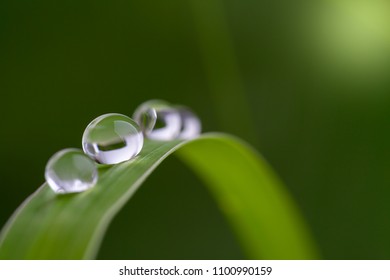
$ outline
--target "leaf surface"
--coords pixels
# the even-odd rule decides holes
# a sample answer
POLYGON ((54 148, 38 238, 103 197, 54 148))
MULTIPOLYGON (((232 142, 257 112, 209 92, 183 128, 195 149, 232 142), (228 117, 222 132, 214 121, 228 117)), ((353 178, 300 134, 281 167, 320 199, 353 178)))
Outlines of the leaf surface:
MULTIPOLYGON (((147 140, 141 153, 133 160, 112 166, 99 166, 99 181, 95 187, 83 193, 63 195, 56 195, 45 183, 20 206, 2 230, 0 237, 0 259, 93 259, 96 255, 107 228, 112 219, 131 198, 144 181, 163 160, 173 152, 200 176, 209 188, 221 210, 227 217, 239 239, 248 258, 261 259, 306 259, 317 258, 314 244, 304 222, 291 198, 265 161, 249 146, 237 138, 223 134, 209 133, 192 140, 161 142, 147 140)), ((166 174, 174 179, 174 174, 166 174)))

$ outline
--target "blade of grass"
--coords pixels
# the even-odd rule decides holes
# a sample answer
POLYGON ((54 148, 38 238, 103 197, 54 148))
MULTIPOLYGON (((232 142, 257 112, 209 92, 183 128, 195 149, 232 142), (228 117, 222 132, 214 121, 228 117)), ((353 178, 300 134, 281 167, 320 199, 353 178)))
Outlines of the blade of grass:
POLYGON ((199 46, 210 89, 210 93, 213 99, 218 121, 223 130, 243 137, 253 144, 259 143, 257 131, 257 126, 255 125, 251 107, 246 93, 235 53, 234 46, 228 24, 225 8, 225 3, 220 0, 210 0, 206 1, 190 0, 189 3, 191 11, 193 15, 194 25, 198 38, 199 46))
POLYGON ((108 225, 115 215, 132 196, 149 174, 169 155, 178 150, 178 155, 201 176, 210 188, 220 206, 231 222, 250 258, 283 259, 308 259, 316 257, 315 248, 302 219, 288 195, 264 161, 248 146, 235 138, 221 134, 207 134, 190 141, 180 141, 162 142, 146 141, 141 154, 134 160, 109 167, 105 166, 99 169, 100 179, 94 188, 83 193, 66 195, 55 195, 46 183, 21 205, 3 229, 0 238, 0 259, 87 259, 94 258, 108 225))

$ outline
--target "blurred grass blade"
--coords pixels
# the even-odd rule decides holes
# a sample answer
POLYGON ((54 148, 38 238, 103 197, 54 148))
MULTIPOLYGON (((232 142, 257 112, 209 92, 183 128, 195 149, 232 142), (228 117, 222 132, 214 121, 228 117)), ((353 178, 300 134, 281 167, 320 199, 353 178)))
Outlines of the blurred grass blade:
POLYGON ((258 143, 257 125, 255 124, 251 106, 248 98, 240 72, 238 60, 235 54, 234 42, 230 30, 226 10, 226 2, 219 0, 210 0, 204 1, 194 0, 190 0, 189 3, 193 15, 194 25, 198 38, 199 47, 210 89, 210 93, 212 98, 220 127, 225 131, 245 137, 251 143, 258 143))
POLYGON ((178 150, 177 154, 204 179, 224 213, 226 214, 239 238, 244 249, 250 258, 281 259, 308 259, 317 257, 313 243, 302 220, 288 195, 264 161, 251 149, 235 138, 221 134, 207 134, 190 141, 180 141, 162 142, 146 141, 143 151, 135 160, 109 167, 99 167, 100 180, 94 188, 81 194, 57 195, 45 184, 23 203, 5 226, 0 237, 0 259, 89 259, 95 257, 107 227, 114 216, 129 199, 148 176, 167 156, 178 150))

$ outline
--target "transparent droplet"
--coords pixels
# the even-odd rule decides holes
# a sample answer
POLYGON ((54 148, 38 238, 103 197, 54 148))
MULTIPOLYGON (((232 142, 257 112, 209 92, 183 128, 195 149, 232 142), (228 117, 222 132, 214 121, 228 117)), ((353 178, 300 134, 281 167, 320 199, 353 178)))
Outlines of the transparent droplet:
POLYGON ((94 186, 97 181, 98 175, 96 163, 83 153, 83 151, 78 149, 65 149, 58 152, 51 157, 46 166, 45 173, 45 179, 54 192, 59 193, 71 193, 82 192, 94 186))
POLYGON ((140 125, 141 129, 146 137, 150 139, 157 140, 165 141, 172 140, 178 138, 181 130, 182 124, 181 117, 179 111, 168 103, 164 101, 158 100, 152 100, 144 103, 139 106, 136 110, 133 116, 134 120, 140 125))
POLYGON ((87 127, 84 132, 82 140, 82 146, 85 153, 98 162, 104 164, 114 164, 129 160, 137 155, 141 151, 143 144, 143 135, 137 123, 127 116, 119 114, 105 114, 92 121, 87 127))
POLYGON ((182 106, 178 106, 177 109, 180 115, 181 121, 181 128, 180 132, 178 136, 179 139, 189 139, 193 138, 197 136, 201 133, 201 123, 199 119, 191 110, 186 107, 182 106))

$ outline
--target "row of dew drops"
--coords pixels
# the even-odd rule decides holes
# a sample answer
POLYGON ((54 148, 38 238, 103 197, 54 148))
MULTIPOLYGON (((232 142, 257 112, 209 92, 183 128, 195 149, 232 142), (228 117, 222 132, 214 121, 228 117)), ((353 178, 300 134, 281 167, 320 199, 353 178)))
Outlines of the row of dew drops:
POLYGON ((176 139, 190 139, 199 135, 201 131, 201 124, 199 119, 188 107, 172 105, 167 102, 159 100, 153 100, 143 103, 138 107, 133 115, 133 119, 127 116, 115 113, 105 114, 96 118, 86 127, 82 139, 82 147, 83 151, 79 149, 70 148, 59 151, 51 157, 46 166, 45 173, 45 179, 54 192, 61 194, 82 192, 95 186, 98 179, 98 172, 96 162, 100 164, 115 164, 130 160, 136 157, 142 149, 144 141, 144 137, 150 139, 160 141, 168 141, 176 139))

